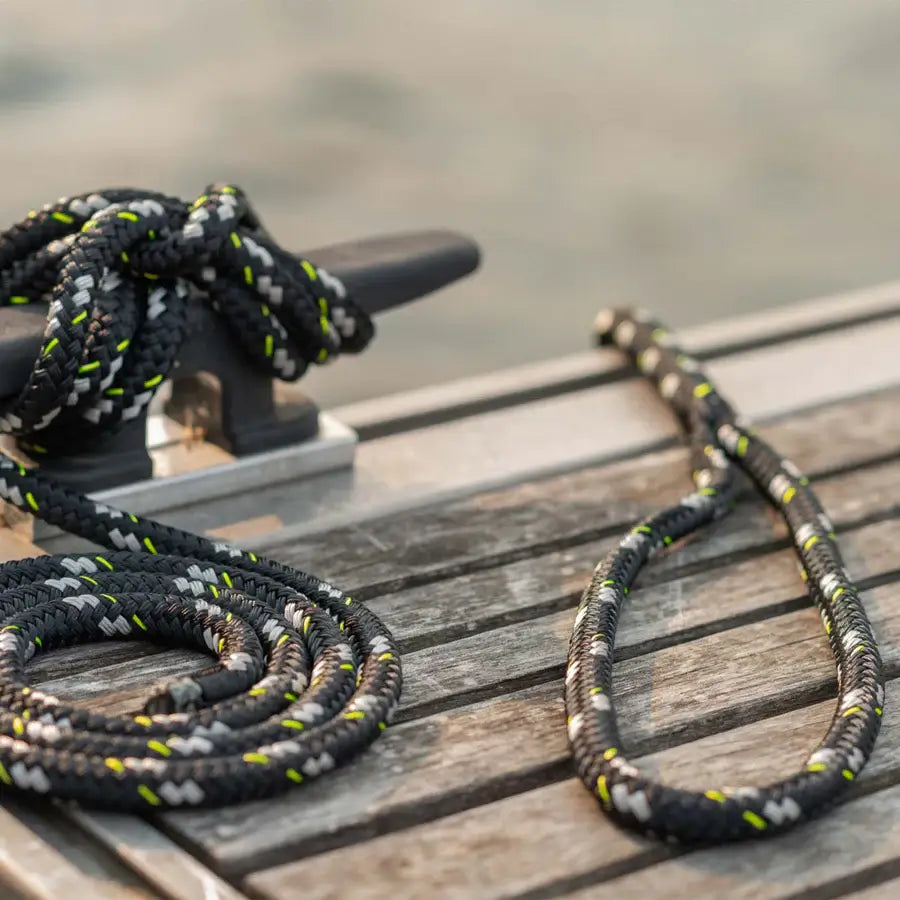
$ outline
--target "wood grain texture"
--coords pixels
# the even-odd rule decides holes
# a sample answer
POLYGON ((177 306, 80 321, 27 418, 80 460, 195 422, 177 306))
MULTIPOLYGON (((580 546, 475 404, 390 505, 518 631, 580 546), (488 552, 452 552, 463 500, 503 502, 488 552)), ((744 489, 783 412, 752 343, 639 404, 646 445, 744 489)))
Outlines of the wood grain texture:
POLYGON ((88 812, 80 809, 66 808, 64 813, 72 822, 114 853, 149 884, 170 900, 244 900, 244 895, 207 868, 145 821, 136 817, 108 813, 88 812))
POLYGON ((50 680, 60 680, 99 668, 121 662, 132 661, 161 652, 161 646, 146 641, 134 640, 109 640, 86 645, 79 645, 36 654, 28 664, 26 671, 32 683, 44 683, 50 680))
MULTIPOLYGON (((514 623, 539 613, 571 607, 593 565, 615 538, 584 542, 555 553, 535 556, 535 533, 513 515, 513 522, 504 521, 509 508, 531 515, 531 501, 549 503, 570 513, 568 500, 557 479, 521 486, 510 493, 489 495, 469 501, 484 515, 482 538, 490 533, 506 547, 519 543, 512 555, 530 554, 520 562, 476 570, 452 580, 443 571, 438 582, 375 598, 370 604, 392 625, 399 637, 415 646, 496 627, 509 616, 514 623)), ((665 581, 667 575, 706 559, 784 539, 784 528, 761 503, 749 503, 719 525, 711 540, 701 538, 675 547, 647 571, 646 581, 665 581)), ((900 507, 900 466, 887 464, 819 480, 816 487, 839 526, 861 518, 890 514, 900 507)), ((603 478, 603 497, 623 493, 625 505, 659 504, 660 479, 677 471, 679 450, 565 477, 569 489, 582 498, 578 511, 581 523, 589 518, 584 505, 585 480, 603 478)), ((157 652, 153 644, 110 642, 84 649, 72 648, 36 658, 29 668, 35 681, 58 679, 121 661, 124 675, 132 658, 157 652)), ((846 467, 855 457, 825 450, 832 445, 826 439, 812 442, 802 428, 805 449, 822 469, 846 467)), ((824 433, 844 427, 847 408, 830 407, 813 414, 824 433)), ((894 399, 892 394, 857 401, 861 423, 882 421, 876 411, 894 399)), ((872 445, 865 428, 852 430, 851 451, 856 457, 872 445)), ((423 533, 419 523, 400 517, 387 523, 415 536, 423 533)), ((154 677, 152 661, 136 662, 136 682, 154 677)), ((446 554, 453 553, 453 543, 441 529, 436 540, 446 554)), ((159 660, 160 676, 175 670, 172 657, 159 660)), ((672 498, 680 495, 683 476, 678 472, 673 479, 672 498)), ((659 617, 671 623, 675 610, 668 605, 659 617)), ((797 426, 793 421, 772 427, 788 433, 797 426)), ((96 678, 84 680, 85 690, 97 692, 96 678)), ((410 547, 404 559, 410 563, 419 551, 410 547)), ((684 595, 699 588, 696 583, 685 583, 684 595)), ((493 553, 488 562, 495 563, 502 554, 493 553)), ((432 562, 431 547, 421 552, 432 562)), ((643 607, 633 602, 637 618, 643 607)), ((603 508, 611 509, 618 504, 607 502, 603 508)), ((806 456, 793 455, 806 465, 806 456)), ((475 548, 466 542, 465 553, 475 548)), ((78 679, 70 686, 77 693, 78 679)), ((688 627, 705 627, 701 621, 688 627)))
MULTIPOLYGON (((620 648, 655 638, 647 632, 662 621, 668 622, 667 639, 689 635, 711 623, 749 615, 769 607, 730 591, 731 584, 757 565, 766 571, 765 587, 773 607, 805 597, 793 550, 766 552, 769 547, 787 543, 780 523, 760 513, 761 509, 737 511, 724 529, 698 535, 696 540, 672 547, 643 571, 630 598, 627 615, 620 632, 620 648)), ((572 612, 595 566, 619 539, 610 538, 375 598, 368 605, 389 623, 404 653, 445 644, 508 625, 519 625, 559 611, 572 612)), ((836 503, 842 548, 851 571, 861 578, 891 570, 889 550, 900 538, 897 523, 889 519, 855 529, 836 503)), ((848 504, 855 503, 852 481, 846 495, 848 504)))
POLYGON ((4 797, 0 815, 0 874, 20 895, 37 900, 59 900, 63 897, 95 897, 99 900, 137 900, 141 898, 156 898, 160 895, 132 873, 112 854, 104 853, 78 830, 60 822, 46 810, 36 811, 18 799, 4 797))
MULTIPOLYGON (((685 850, 638 837, 609 823, 580 782, 571 778, 432 822, 319 856, 248 876, 247 890, 265 897, 281 897, 289 884, 304 882, 313 898, 394 896, 399 897, 485 898, 519 896, 562 896, 589 886, 621 884, 628 873, 650 873, 685 850), (349 881, 343 873, 357 871, 371 873, 366 880, 349 881)), ((831 702, 823 702, 664 750, 641 760, 670 783, 693 788, 766 781, 791 773, 824 730, 833 708, 831 702)), ((847 808, 869 801, 864 793, 890 787, 900 779, 900 714, 892 714, 888 705, 882 738, 871 762, 860 777, 847 808)), ((796 844, 782 850, 784 838, 755 845, 778 858, 782 868, 801 875, 810 868, 816 844, 807 837, 809 852, 797 855, 796 844)), ((709 867, 727 872, 734 846, 705 851, 709 867)), ((829 829, 843 809, 797 831, 797 835, 829 829)), ((728 890, 707 892, 698 881, 690 885, 694 896, 732 897, 728 890)), ((644 883, 645 897, 654 897, 666 886, 644 883)), ((889 702, 898 697, 898 683, 889 684, 889 702)), ((900 856, 900 839, 893 840, 895 853, 900 856)), ((693 854, 674 860, 687 865, 693 854)), ((892 789, 888 807, 897 805, 892 789)), ((870 814, 865 812, 848 814, 859 818, 870 814)), ((867 841, 868 828, 858 829, 867 841)))
MULTIPOLYGON (((602 546, 569 550, 569 562, 558 568, 560 560, 535 559, 483 573, 478 588, 485 603, 498 605, 513 595, 512 607, 532 600, 537 616, 527 616, 528 608, 514 624, 479 632, 479 613, 473 613, 468 626, 479 633, 405 655, 404 716, 431 710, 453 698, 487 696, 530 675, 559 671, 565 660, 572 623, 572 609, 602 551, 602 546), (568 609, 540 615, 549 598, 540 579, 552 578, 557 573, 556 601, 568 599, 568 609), (527 576, 517 582, 515 575, 523 573, 527 576)), ((709 560, 720 555, 721 562, 786 538, 785 526, 761 505, 742 509, 707 532, 676 548, 645 570, 650 582, 703 562, 701 573, 634 591, 616 644, 620 659, 656 644, 686 638, 719 624, 719 628, 778 612, 782 607, 800 604, 805 593, 793 551, 786 551, 728 566, 710 567, 709 560), (766 581, 757 580, 764 566, 766 581)), ((840 528, 853 516, 860 517, 859 496, 870 496, 866 515, 888 515, 900 506, 900 464, 887 464, 822 483, 818 493, 840 528)), ((841 546, 856 577, 870 577, 895 571, 900 564, 893 551, 900 543, 900 529, 895 522, 882 522, 842 536, 841 546)), ((466 596, 466 586, 455 581, 420 589, 409 605, 423 614, 434 608, 437 621, 453 620, 453 612, 443 615, 443 608, 467 607, 456 596, 466 596)), ((408 622, 403 608, 392 605, 387 623, 408 622)), ((385 613, 379 603, 372 604, 378 612, 385 613)))
MULTIPOLYGON (((267 544, 262 552, 288 564, 314 571, 365 597, 464 573, 477 566, 484 568, 614 534, 633 520, 681 497, 690 487, 687 457, 683 449, 674 449, 524 484, 309 537, 267 544)), ((808 411, 759 429, 761 434, 813 476, 896 455, 900 445, 900 419, 893 412, 900 404, 900 388, 808 411)))
MULTIPOLYGON (((362 437, 373 437, 481 411, 503 407, 632 376, 632 372, 615 352, 593 351, 533 363, 479 376, 345 405, 331 411, 342 421, 359 431, 362 437)), ((837 296, 693 327, 681 333, 679 338, 683 346, 697 358, 706 359, 842 328, 850 324, 893 317, 900 302, 900 285, 894 283, 837 296)), ((296 397, 295 385, 276 383, 276 396, 296 397)))
MULTIPOLYGON (((570 612, 594 565, 616 539, 608 539, 376 598, 370 603, 405 644, 434 644, 472 631, 477 635, 406 655, 417 668, 441 670, 440 696, 490 689, 500 675, 496 669, 479 671, 474 683, 467 672, 485 644, 509 645, 507 634, 527 643, 529 634, 540 635, 541 657, 533 672, 561 663, 570 612), (547 634, 555 637, 551 646, 542 640, 547 634)), ((758 563, 767 567, 769 603, 760 607, 759 599, 730 589, 757 564, 752 559, 728 567, 729 555, 754 551, 785 539, 784 528, 762 504, 748 504, 723 521, 713 534, 674 547, 649 568, 643 580, 653 586, 635 591, 620 637, 620 651, 627 653, 648 642, 677 640, 727 621, 803 600, 791 550, 767 555, 758 563), (671 575, 703 563, 703 572, 671 581, 671 575), (705 566, 711 559, 719 562, 713 582, 705 566)), ((208 664, 209 658, 188 650, 167 651, 147 642, 111 641, 37 655, 28 668, 31 679, 46 689, 86 701, 106 703, 104 696, 128 689, 131 699, 150 691, 147 686, 208 664)), ((886 464, 823 480, 817 487, 839 527, 847 527, 854 517, 887 515, 900 505, 900 465, 886 464), (859 497, 874 496, 862 510, 859 497)), ((895 523, 885 521, 842 536, 842 546, 852 569, 863 577, 889 572, 890 549, 900 538, 895 523)), ((413 707, 435 699, 427 677, 408 677, 405 702, 413 707)), ((514 681, 521 674, 511 670, 503 676, 514 681)))
POLYGON ((59 678, 52 678, 41 683, 42 690, 74 701, 106 714, 120 714, 140 711, 142 700, 149 696, 153 689, 177 677, 208 666, 212 661, 208 656, 189 650, 168 650, 141 657, 90 668, 59 678))
MULTIPOLYGON (((535 479, 649 452, 678 442, 678 428, 650 383, 629 380, 363 443, 359 448, 353 473, 327 482, 314 480, 271 488, 243 499, 240 513, 222 521, 241 519, 263 508, 280 516, 286 524, 275 539, 282 541, 336 527, 383 520, 386 516, 535 479)), ((749 352, 714 362, 707 370, 722 392, 750 420, 758 422, 874 391, 894 388, 900 380, 900 318, 749 352)), ((182 527, 210 527, 209 510, 193 516, 188 505, 169 512, 182 527)))
MULTIPOLYGON (((426 513, 436 533, 424 547, 409 546, 398 561, 378 548, 379 566, 433 565, 438 547, 445 555, 466 554, 471 569, 479 546, 487 549, 485 566, 451 580, 452 567, 430 573, 427 584, 374 598, 370 603, 409 645, 429 644, 503 624, 505 617, 516 623, 535 614, 572 607, 592 566, 617 537, 590 540, 591 532, 580 532, 573 547, 540 555, 540 548, 551 542, 545 524, 565 516, 571 528, 596 521, 596 505, 626 521, 661 504, 660 489, 669 477, 670 500, 682 494, 684 480, 682 451, 670 451, 643 459, 522 486, 511 491, 471 499, 463 505, 481 517, 481 526, 473 531, 468 519, 456 545, 440 519, 441 510, 426 513), (522 517, 534 517, 535 505, 544 505, 549 515, 526 523, 522 517), (505 556, 524 557, 520 562, 497 565, 505 556), (506 555, 488 542, 492 535, 506 555), (591 487, 600 487, 600 498, 594 498, 591 487), (625 506, 627 515, 613 512, 625 506)), ((761 502, 749 503, 718 525, 711 541, 704 535, 673 548, 647 571, 645 581, 662 582, 673 573, 707 559, 784 540, 784 528, 761 502)), ((900 509, 900 466, 887 464, 820 479, 816 487, 839 526, 900 509)), ((808 470, 823 471, 850 466, 867 449, 869 459, 876 458, 864 424, 882 420, 876 411, 894 399, 892 394, 857 401, 856 411, 865 427, 850 432, 854 438, 836 448, 826 440, 814 441, 794 420, 772 427, 784 438, 794 434, 803 440, 792 444, 794 455, 808 470), (807 452, 817 466, 807 466, 807 452)), ((37 656, 28 669, 35 681, 56 680, 122 661, 126 673, 129 660, 159 651, 153 645, 137 642, 109 642, 37 656)), ((829 407, 812 414, 815 427, 826 432, 849 425, 845 408, 829 407)), ((417 539, 423 536, 426 524, 414 515, 388 520, 385 524, 417 539)), ((152 662, 136 663, 136 681, 154 677, 152 662)), ((162 658, 159 677, 176 671, 162 658)), ((97 681, 86 677, 85 690, 97 692, 97 681)), ((449 523, 461 514, 457 507, 445 513, 449 523)), ((668 606, 661 617, 670 622, 675 610, 668 606)), ((699 586, 692 582, 684 587, 693 591, 699 586)), ((372 539, 365 539, 365 546, 372 550, 372 539)), ((77 678, 70 688, 77 693, 77 678)))
POLYGON ((896 814, 900 799, 900 784, 844 805, 828 817, 797 829, 780 838, 774 847, 761 842, 739 846, 724 852, 719 848, 688 854, 570 895, 574 898, 615 898, 619 900, 638 900, 651 896, 665 900, 689 900, 696 897, 728 897, 737 900, 776 900, 793 897, 800 892, 811 895, 834 891, 842 893, 889 866, 896 871, 900 858, 900 819, 896 814))
MULTIPOLYGON (((566 620, 595 563, 613 543, 611 538, 370 600, 372 608, 382 615, 400 639, 408 644, 431 644, 469 632, 480 632, 468 642, 454 641, 431 649, 437 668, 444 668, 444 659, 461 656, 453 665, 467 665, 465 661, 483 644, 497 640, 508 644, 500 627, 508 619, 519 637, 531 628, 556 633, 557 659, 560 640, 567 636, 566 620), (542 614, 560 609, 556 619, 542 614)), ((762 504, 748 504, 730 516, 709 537, 703 536, 675 547, 653 564, 643 580, 654 587, 634 592, 619 647, 626 652, 631 645, 671 637, 682 630, 689 632, 710 627, 713 622, 748 615, 761 607, 755 598, 748 606, 744 596, 729 589, 754 563, 749 561, 726 567, 730 555, 785 541, 784 528, 762 504), (671 581, 672 574, 718 558, 717 582, 710 582, 706 569, 698 575, 671 581), (665 638, 651 632, 665 622, 669 633, 665 638)), ((154 659, 161 647, 141 641, 111 641, 40 654, 30 663, 28 672, 35 683, 86 700, 133 685, 144 685, 194 669, 208 659, 192 651, 169 651, 154 659), (94 676, 103 668, 103 680, 94 676)), ((887 464, 823 480, 817 487, 840 528, 850 524, 854 517, 888 515, 900 506, 900 465, 887 464), (862 508, 860 497, 875 497, 862 508)), ((884 567, 868 568, 897 539, 896 526, 886 521, 842 537, 842 547, 853 570, 863 576, 886 572, 884 567)), ((774 606, 802 597, 802 586, 797 578, 791 551, 766 557, 762 564, 771 569, 771 603, 774 606)), ((418 702, 416 679, 408 678, 407 703, 418 702)), ((454 692, 447 680, 445 696, 454 692)), ((497 673, 482 672, 482 681, 497 673)), ((428 659, 408 654, 411 661, 428 659)))

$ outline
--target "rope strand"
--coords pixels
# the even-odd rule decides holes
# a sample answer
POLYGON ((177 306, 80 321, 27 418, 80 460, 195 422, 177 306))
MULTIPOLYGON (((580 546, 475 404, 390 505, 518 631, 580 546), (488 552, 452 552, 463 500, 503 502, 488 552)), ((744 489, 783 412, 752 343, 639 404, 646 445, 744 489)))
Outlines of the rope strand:
POLYGON ((831 524, 802 473, 743 425, 695 361, 681 351, 661 325, 640 314, 616 309, 599 314, 596 327, 599 343, 611 343, 629 355, 643 374, 652 379, 686 430, 695 490, 674 506, 641 521, 597 567, 578 607, 568 658, 565 693, 569 740, 579 776, 615 821, 648 834, 686 842, 715 843, 779 833, 827 808, 855 779, 871 755, 883 713, 884 681, 880 656, 863 605, 840 556, 831 524), (612 690, 612 661, 619 616, 640 569, 659 551, 729 512, 742 486, 744 472, 784 518, 790 530, 810 595, 818 607, 837 666, 839 700, 828 733, 796 775, 765 787, 716 788, 696 793, 660 784, 628 761, 619 734, 612 690))

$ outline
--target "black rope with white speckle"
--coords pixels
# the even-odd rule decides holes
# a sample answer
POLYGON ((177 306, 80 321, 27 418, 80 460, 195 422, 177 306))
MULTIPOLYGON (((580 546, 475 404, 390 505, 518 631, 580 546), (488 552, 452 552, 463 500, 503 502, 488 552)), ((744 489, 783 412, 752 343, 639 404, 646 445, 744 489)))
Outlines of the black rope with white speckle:
POLYGON ((0 433, 16 434, 34 455, 91 446, 122 424, 139 415, 173 367, 186 333, 190 289, 219 312, 236 344, 262 370, 286 382, 298 379, 310 364, 322 364, 339 354, 364 350, 375 332, 370 318, 356 306, 339 279, 309 261, 289 255, 270 238, 241 190, 229 185, 211 186, 193 203, 143 191, 115 189, 62 199, 0 234, 0 306, 23 305, 42 300, 50 304, 43 345, 28 382, 18 396, 0 399, 0 433))
MULTIPOLYGON (((0 499, 112 551, 30 559, 0 565, 0 785, 122 810, 224 804, 270 795, 317 776, 352 758, 384 730, 400 698, 401 672, 396 645, 383 624, 362 605, 319 578, 205 538, 109 508, 55 483, 0 453, 0 499), (109 716, 66 704, 27 683, 25 666, 36 652, 109 638, 137 638, 197 648, 217 657, 214 665, 157 691, 139 716, 109 716)), ((0 235, 0 305, 49 300, 48 324, 40 356, 22 394, 0 402, 0 431, 23 436, 35 453, 100 439, 141 410, 171 368, 184 333, 189 283, 196 285, 227 321, 244 350, 279 378, 296 378, 310 363, 363 348, 373 334, 371 324, 337 280, 311 263, 285 254, 264 232, 238 189, 224 186, 210 189, 191 206, 169 198, 137 191, 110 191, 61 200, 0 235)))
POLYGON ((716 843, 779 833, 827 808, 856 778, 871 754, 880 726, 885 690, 881 660, 863 605, 840 556, 832 526, 803 475, 740 422, 695 361, 679 350, 665 329, 645 315, 619 310, 601 313, 596 324, 598 343, 611 343, 628 353, 646 376, 652 379, 687 431, 695 490, 674 506, 641 521, 597 567, 578 607, 568 658, 565 693, 569 740, 579 776, 616 821, 651 835, 693 843, 716 843), (744 471, 782 515, 790 529, 810 595, 819 609, 837 666, 839 696, 834 718, 824 739, 795 776, 768 786, 691 792, 663 785, 628 761, 620 739, 613 702, 612 666, 617 624, 629 590, 643 565, 657 552, 725 514, 737 499, 744 471))

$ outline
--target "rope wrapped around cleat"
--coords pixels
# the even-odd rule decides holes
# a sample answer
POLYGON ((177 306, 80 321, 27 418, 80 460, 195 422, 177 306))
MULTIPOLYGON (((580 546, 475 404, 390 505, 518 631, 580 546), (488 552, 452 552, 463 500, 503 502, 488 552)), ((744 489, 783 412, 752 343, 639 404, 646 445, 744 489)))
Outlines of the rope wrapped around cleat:
POLYGON ((839 553, 832 526, 801 472, 743 425, 696 363, 679 349, 665 329, 645 315, 617 309, 599 314, 596 325, 598 343, 614 345, 631 356, 677 415, 687 433, 695 490, 674 506, 641 521, 597 567, 578 607, 568 658, 565 692, 568 735, 579 777, 617 822, 651 835, 691 843, 717 843, 779 833, 827 808, 853 782, 870 756, 880 727, 885 693, 881 660, 864 608, 839 553), (801 565, 801 574, 820 612, 836 662, 839 693, 837 707, 827 734, 796 775, 766 787, 716 788, 693 793, 656 782, 628 760, 620 739, 613 702, 612 667, 617 623, 629 590, 643 565, 655 554, 732 509, 744 484, 744 472, 787 522, 801 565))
MULTIPOLYGON (((111 551, 23 560, 0 565, 0 785, 120 810, 227 804, 275 794, 344 763, 372 742, 387 725, 400 697, 401 671, 396 644, 376 616, 331 584, 273 561, 99 504, 0 454, 0 499, 111 551), (36 652, 108 639, 137 638, 203 650, 217 659, 210 667, 156 691, 140 715, 110 717, 65 703, 28 684, 25 667, 36 652)), ((280 377, 297 378, 308 363, 364 347, 372 335, 371 324, 329 274, 283 252, 265 235, 239 191, 227 186, 211 189, 191 206, 143 191, 108 191, 50 205, 0 237, 0 303, 50 299, 44 346, 26 390, 0 407, 0 428, 45 444, 102 438, 147 401, 172 365, 183 333, 189 284, 197 285, 224 316, 244 348, 280 377)))
POLYGON ((303 375, 309 364, 322 364, 340 353, 362 351, 375 333, 371 319, 355 304, 340 281, 325 270, 285 252, 267 234, 242 192, 233 185, 211 186, 192 204, 157 194, 116 188, 50 204, 0 235, 0 306, 22 305, 42 300, 50 304, 42 349, 27 383, 19 396, 0 400, 0 433, 13 433, 36 454, 89 446, 141 412, 174 365, 188 328, 187 312, 191 289, 220 314, 241 351, 270 376, 292 382, 303 375))

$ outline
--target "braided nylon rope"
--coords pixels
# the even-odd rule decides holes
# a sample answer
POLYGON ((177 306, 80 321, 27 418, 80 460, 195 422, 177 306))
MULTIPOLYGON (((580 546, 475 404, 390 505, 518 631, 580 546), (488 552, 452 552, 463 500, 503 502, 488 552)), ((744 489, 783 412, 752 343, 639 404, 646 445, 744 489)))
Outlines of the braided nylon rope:
POLYGON ((110 190, 59 201, 42 209, 0 235, 0 305, 20 305, 40 300, 50 302, 45 340, 31 377, 19 396, 0 401, 0 432, 18 434, 34 454, 87 446, 140 413, 173 366, 186 332, 190 284, 220 313, 239 347, 264 371, 287 382, 298 379, 310 363, 324 363, 338 353, 362 351, 375 333, 370 318, 357 308, 338 279, 309 262, 289 255, 268 236, 240 189, 225 185, 211 187, 191 205, 162 195, 131 190, 110 190))
POLYGON ((638 369, 656 382, 660 393, 680 419, 688 434, 695 490, 674 506, 639 522, 598 567, 579 604, 569 650, 565 692, 569 740, 579 776, 609 814, 620 823, 652 835, 687 842, 721 842, 779 833, 825 809, 855 779, 871 754, 881 723, 884 688, 881 660, 867 616, 837 548, 832 526, 800 471, 742 425, 695 362, 678 349, 665 329, 645 315, 616 310, 599 314, 596 325, 599 343, 612 343, 635 359, 638 369), (626 596, 642 566, 658 551, 725 514, 734 504, 743 485, 743 471, 782 514, 790 529, 808 589, 820 612, 837 666, 839 697, 834 717, 825 738, 796 775, 764 788, 711 788, 703 793, 678 790, 655 781, 630 763, 623 752, 612 701, 612 664, 617 624, 626 596))
MULTIPOLYGON (((277 793, 336 767, 370 744, 385 728, 399 699, 402 672, 392 636, 371 612, 325 581, 241 550, 109 508, 62 486, 0 454, 0 498, 112 551, 22 560, 0 566, 0 786, 74 799, 96 806, 131 809, 227 804, 277 793), (132 637, 201 649, 218 658, 211 667, 156 690, 140 716, 109 717, 73 706, 28 685, 24 667, 36 652, 84 642, 132 637)), ((49 445, 100 438, 145 405, 170 368, 184 332, 188 282, 200 287, 229 323, 244 349, 279 377, 296 378, 309 362, 365 346, 373 330, 337 281, 310 263, 289 257, 265 235, 239 191, 228 186, 210 190, 190 207, 169 198, 127 190, 92 194, 46 207, 0 237, 0 303, 50 299, 49 320, 41 354, 24 393, 0 405, 0 429, 49 445)))

